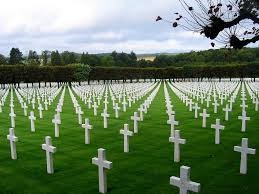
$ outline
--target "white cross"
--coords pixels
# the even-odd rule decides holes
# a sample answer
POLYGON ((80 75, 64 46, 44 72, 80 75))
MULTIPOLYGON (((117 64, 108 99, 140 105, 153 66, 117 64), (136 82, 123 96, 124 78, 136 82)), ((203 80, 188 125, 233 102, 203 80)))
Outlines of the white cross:
POLYGON ((138 110, 140 113, 140 120, 143 121, 143 113, 144 109, 143 105, 140 105, 140 109, 139 107, 138 110))
POLYGON ((16 147, 16 143, 14 143, 18 141, 18 137, 15 136, 14 130, 15 129, 11 128, 9 130, 9 135, 7 135, 7 139, 10 141, 11 157, 14 161, 15 160, 17 159, 16 147))
POLYGON ((107 118, 111 116, 107 113, 107 109, 105 109, 104 108, 103 113, 101 113, 102 118, 103 116, 104 122, 104 128, 107 128, 108 127, 107 124, 108 126, 107 122, 107 118))
POLYGON ((234 151, 242 153, 241 154, 240 171, 241 174, 246 174, 247 172, 247 156, 248 154, 252 154, 255 155, 256 153, 256 149, 254 149, 248 148, 248 139, 246 138, 242 138, 242 144, 241 148, 240 146, 234 146, 234 151))
POLYGON ((175 115, 170 115, 169 118, 169 120, 167 120, 167 124, 171 125, 171 135, 169 136, 174 137, 174 133, 175 125, 178 125, 179 123, 179 122, 175 120, 175 115))
POLYGON ((251 117, 247 117, 246 115, 246 111, 242 111, 242 116, 238 116, 238 119, 241 120, 242 120, 242 126, 241 131, 244 132, 246 131, 246 121, 251 119, 249 118, 251 117))
POLYGON ((99 107, 100 103, 101 97, 99 95, 97 98, 98 104, 99 107))
POLYGON ((258 110, 259 101, 257 97, 255 100, 255 111, 259 111, 258 110))
POLYGON ((188 191, 196 192, 200 192, 200 183, 192 182, 190 179, 190 167, 185 166, 181 166, 180 169, 180 178, 174 176, 170 177, 170 184, 179 188, 179 194, 187 194, 190 192, 188 191))
POLYGON ((133 132, 129 131, 129 127, 128 124, 124 124, 124 129, 120 130, 120 134, 124 135, 124 152, 129 152, 129 136, 133 136, 133 132))
POLYGON ((24 111, 24 116, 27 116, 27 109, 28 107, 24 101, 23 107, 24 111))
POLYGON ((35 125, 34 120, 35 122, 36 118, 34 115, 34 112, 32 111, 31 110, 29 118, 31 122, 31 132, 35 132, 35 125))
POLYGON ((92 129, 92 125, 89 124, 89 119, 87 118, 85 118, 85 124, 82 124, 82 126, 85 130, 85 144, 90 144, 90 129, 92 129))
POLYGON ((229 119, 229 112, 232 110, 230 109, 228 104, 227 103, 225 108, 223 108, 223 111, 225 111, 225 120, 228 121, 229 119))
POLYGON ((131 116, 131 120, 135 121, 134 122, 134 131, 133 129, 134 133, 138 133, 138 121, 140 121, 140 117, 138 117, 138 112, 134 112, 134 116, 131 116))
POLYGON ((90 97, 87 102, 88 102, 88 109, 92 108, 91 107, 91 103, 92 103, 91 97, 90 97))
POLYGON ((33 111, 35 108, 35 99, 33 98, 31 102, 32 106, 33 111))
POLYGON ((14 128, 15 126, 15 119, 16 115, 12 110, 11 113, 9 115, 11 118, 11 127, 14 128))
POLYGON ((210 99, 209 95, 206 100, 207 104, 207 108, 209 108, 211 99, 210 99))
POLYGON ((206 118, 211 116, 209 115, 211 114, 207 114, 207 110, 205 109, 203 109, 203 113, 200 113, 200 116, 203 117, 202 126, 204 128, 206 128, 206 118))
POLYGON ((188 104, 189 104, 189 111, 192 111, 193 108, 192 107, 194 103, 192 100, 191 98, 188 104))
POLYGON ((123 107, 123 111, 126 112, 126 108, 127 102, 126 103, 125 98, 122 103, 123 107))
POLYGON ((109 102, 107 98, 108 97, 106 97, 104 102, 103 102, 105 106, 105 109, 107 109, 107 104, 108 106, 109 102))
POLYGON ((115 111, 115 118, 119 118, 119 114, 120 106, 119 108, 118 103, 115 103, 115 106, 113 108, 115 111))
POLYGON ((98 106, 96 102, 95 101, 93 106, 92 106, 94 110, 94 116, 97 116, 97 110, 98 106))
POLYGON ((220 119, 216 119, 216 124, 212 124, 211 127, 212 128, 216 129, 215 130, 215 144, 220 144, 220 130, 224 130, 226 128, 222 125, 220 125, 220 119))
POLYGON ((48 101, 46 100, 44 101, 45 109, 46 110, 48 110, 48 101))
POLYGON ((132 103, 132 100, 129 96, 128 101, 129 107, 133 106, 132 105, 131 101, 132 103))
POLYGON ((233 105, 234 101, 235 103, 234 96, 231 96, 230 100, 228 101, 230 104, 230 108, 232 111, 233 105))
POLYGON ((217 113, 217 108, 220 104, 216 101, 213 101, 215 102, 211 104, 214 105, 214 113, 217 113))
POLYGON ((40 103, 38 108, 39 112, 39 116, 41 120, 43 118, 42 111, 44 110, 41 104, 40 103))
POLYGON ((242 101, 242 104, 240 106, 242 109, 242 111, 245 111, 248 106, 249 105, 246 105, 245 101, 242 101))
POLYGON ((179 162, 180 160, 180 144, 185 144, 186 142, 186 140, 185 139, 181 139, 180 136, 180 132, 179 130, 175 130, 175 132, 174 136, 170 137, 169 138, 169 142, 175 143, 174 144, 174 162, 179 162))
POLYGON ((168 115, 169 116, 173 114, 174 116, 175 112, 176 111, 173 111, 171 107, 169 107, 171 108, 167 107, 167 111, 166 112, 168 115))
POLYGON ((55 110, 56 112, 60 119, 60 114, 62 111, 62 107, 59 105, 57 105, 57 108, 55 110))
POLYGON ((55 137, 59 137, 59 126, 61 123, 61 121, 58 115, 56 113, 53 120, 52 118, 52 122, 55 126, 55 137))
POLYGON ((82 123, 82 116, 84 113, 81 109, 80 105, 79 107, 78 105, 78 113, 77 111, 78 117, 78 122, 80 126, 82 123))
POLYGON ((195 118, 198 118, 198 111, 200 108, 198 105, 198 103, 195 103, 195 106, 193 108, 195 111, 195 118))
POLYGON ((99 192, 102 193, 106 193, 107 191, 107 182, 106 169, 111 169, 112 167, 112 162, 106 160, 106 150, 102 148, 101 148, 99 149, 98 150, 98 158, 94 157, 93 159, 92 157, 92 164, 94 164, 98 166, 98 170, 99 184, 99 192))
POLYGON ((53 160, 53 153, 57 152, 56 151, 56 147, 52 146, 52 141, 50 136, 46 136, 45 139, 45 144, 42 144, 42 149, 46 151, 46 156, 47 168, 47 172, 48 174, 52 174, 54 173, 53 160))
POLYGON ((200 96, 201 102, 201 104, 203 104, 203 100, 206 98, 202 95, 200 96))

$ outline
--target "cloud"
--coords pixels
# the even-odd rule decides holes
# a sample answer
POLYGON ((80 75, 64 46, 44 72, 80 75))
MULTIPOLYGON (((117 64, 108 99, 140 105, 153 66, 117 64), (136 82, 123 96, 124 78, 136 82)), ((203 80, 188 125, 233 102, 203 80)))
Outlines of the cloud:
POLYGON ((130 1, 116 0, 46 0, 42 1, 24 0, 10 0, 1 2, 0 23, 0 52, 7 55, 12 47, 19 47, 25 54, 31 49, 39 51, 46 50, 55 50, 57 49, 61 51, 68 50, 79 52, 87 51, 91 53, 108 52, 115 50, 128 52, 133 50, 138 53, 167 52, 177 52, 189 50, 197 50, 209 47, 208 41, 196 35, 186 32, 173 29, 169 24, 162 22, 156 23, 155 19, 157 15, 161 15, 167 18, 171 18, 173 12, 179 8, 179 1, 171 0, 165 0, 161 1, 153 0, 132 0, 130 1))

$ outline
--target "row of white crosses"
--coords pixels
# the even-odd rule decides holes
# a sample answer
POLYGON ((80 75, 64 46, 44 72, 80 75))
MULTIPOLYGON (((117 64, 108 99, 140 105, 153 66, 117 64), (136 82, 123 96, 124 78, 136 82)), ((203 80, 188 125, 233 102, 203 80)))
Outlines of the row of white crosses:
POLYGON ((257 83, 258 82, 251 82, 248 84, 249 83, 245 83, 246 85, 247 90, 252 101, 255 106, 255 110, 256 112, 258 111, 259 103, 259 96, 258 98, 259 91, 259 87, 257 83))
MULTIPOLYGON (((180 178, 176 177, 170 177, 170 184, 179 187, 181 193, 188 193, 188 190, 195 192, 199 192, 200 188, 200 184, 190 181, 189 176, 190 168, 182 165, 181 169, 180 178)), ((241 146, 234 146, 234 151, 241 152, 240 173, 245 175, 247 172, 247 154, 255 154, 255 149, 248 148, 248 139, 243 137, 241 146)), ((238 119, 242 120, 242 126, 241 131, 245 132, 246 128, 246 121, 251 119, 246 116, 246 112, 245 108, 249 107, 245 103, 246 99, 245 88, 242 83, 241 97, 242 103, 240 106, 242 109, 242 116, 239 116, 238 119)), ((180 138, 180 131, 176 130, 174 133, 174 137, 170 137, 168 141, 174 142, 175 146, 174 154, 174 158, 176 162, 180 161, 180 153, 179 144, 185 144, 185 140, 180 138)), ((232 107, 240 87, 237 86, 229 100, 230 104, 226 104, 226 107, 222 109, 225 113, 225 120, 228 121, 229 117, 228 112, 232 111, 232 107)), ((220 144, 220 130, 222 130, 226 127, 220 124, 220 119, 216 119, 216 124, 212 124, 211 127, 215 129, 215 144, 220 144)), ((204 108, 202 113, 199 114, 203 119, 203 127, 206 127, 206 118, 210 116, 204 108)), ((189 110, 194 109, 195 111, 195 118, 197 118, 198 109, 200 109, 197 102, 193 108, 192 106, 192 100, 190 100, 188 106, 189 104, 189 110)), ((183 96, 178 88, 181 87, 176 87, 170 86, 174 92, 179 94, 183 96)), ((168 93, 165 85, 165 91, 166 103, 170 102, 170 98, 167 97, 168 93)), ((219 104, 214 100, 214 113, 217 112, 217 107, 219 104)), ((255 99, 254 101, 256 110, 257 103, 255 98, 253 95, 251 99, 255 99)), ((209 105, 207 99, 207 108, 209 105)), ((221 105, 223 103, 221 98, 221 105)))
POLYGON ((4 112, 3 111, 2 108, 5 104, 5 102, 9 93, 10 89, 11 88, 5 88, 7 89, 0 90, 0 113, 4 112))
MULTIPOLYGON (((138 133, 138 121, 142 120, 141 119, 138 115, 137 112, 134 112, 134 116, 130 117, 132 118, 130 119, 134 121, 134 127, 133 132, 129 130, 129 126, 128 124, 124 124, 124 128, 120 130, 120 134, 124 135, 123 136, 124 142, 124 151, 125 153, 129 152, 129 138, 131 135, 132 137, 134 133, 138 133)), ((160 83, 151 93, 147 98, 147 100, 145 100, 144 104, 147 103, 149 104, 144 106, 148 109, 149 108, 151 103, 156 95, 160 87, 160 83)))
POLYGON ((90 131, 92 128, 92 124, 91 126, 88 118, 85 118, 85 122, 83 125, 82 121, 82 117, 83 111, 81 109, 80 105, 79 105, 77 100, 69 86, 68 90, 69 89, 70 96, 74 105, 75 111, 78 116, 78 124, 81 125, 82 129, 83 127, 85 131, 85 144, 90 144, 90 131))
MULTIPOLYGON (((112 163, 106 160, 106 157, 105 150, 101 148, 99 149, 98 150, 98 158, 94 158, 92 159, 92 163, 98 166, 99 176, 99 192, 104 193, 108 192, 107 191, 107 186, 106 169, 111 169, 112 165, 112 163)), ((120 130, 120 135, 121 133, 124 137, 124 152, 129 152, 129 136, 133 136, 133 132, 130 131, 129 128, 128 124, 124 124, 124 129, 120 130)), ((93 128, 92 127, 89 123, 89 119, 85 118, 85 123, 81 125, 85 130, 85 144, 90 144, 90 137, 89 130, 93 128)), ((146 108, 147 107, 148 108, 155 96, 159 89, 159 87, 157 87, 157 89, 152 92, 148 98, 148 100, 144 102, 146 108)), ((137 133, 138 131, 138 127, 137 122, 141 119, 138 116, 137 112, 134 112, 134 116, 130 118, 134 121, 134 132, 137 133)), ((108 119, 109 115, 107 112, 107 107, 106 107, 101 115, 104 119, 104 128, 107 128, 107 117, 108 119)), ((75 107, 78 107, 78 103, 74 95, 73 94, 72 89, 71 91, 69 87, 69 92, 75 107)), ((81 108, 78 110, 77 108, 78 114, 80 114, 81 108)), ((107 101, 104 101, 104 104, 107 104, 107 101)))
MULTIPOLYGON (((45 144, 42 144, 42 149, 46 151, 46 155, 47 171, 50 174, 54 173, 53 161, 53 157, 52 154, 56 152, 56 148, 53 146, 52 145, 51 137, 47 136, 45 139, 45 144)), ((18 137, 15 136, 14 128, 10 128, 9 131, 9 135, 7 135, 7 139, 10 141, 11 157, 13 160, 17 159, 16 146, 16 142, 18 141, 18 137)), ((30 113, 29 119, 31 120, 31 131, 34 132, 35 132, 35 126, 34 122, 36 119, 32 110, 30 113)), ((11 114, 13 111, 13 90, 11 90, 10 104, 11 110, 11 114)), ((63 105, 64 95, 65 91, 65 87, 64 89, 61 96, 61 97, 59 101, 59 104, 63 105)))
MULTIPOLYGON (((172 107, 170 97, 167 88, 166 84, 164 82, 164 91, 166 103, 167 112, 169 117, 168 124, 171 124, 171 135, 169 138, 169 142, 170 142, 174 143, 174 162, 180 162, 180 144, 186 144, 186 140, 185 139, 181 139, 180 134, 180 130, 174 130, 174 125, 178 125, 178 122, 174 120, 175 116, 176 115, 172 115, 172 111, 170 111, 172 107)), ((199 192, 200 190, 200 183, 198 183, 190 181, 190 167, 185 166, 181 166, 180 171, 180 178, 174 176, 170 177, 170 184, 179 188, 179 193, 182 194, 187 194, 190 192, 188 191, 199 192)))

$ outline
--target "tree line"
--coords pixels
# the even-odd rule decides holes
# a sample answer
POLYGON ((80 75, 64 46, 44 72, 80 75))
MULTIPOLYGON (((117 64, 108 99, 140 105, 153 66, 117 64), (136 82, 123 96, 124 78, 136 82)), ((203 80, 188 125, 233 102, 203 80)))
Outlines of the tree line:
POLYGON ((154 67, 143 68, 137 67, 102 67, 98 66, 94 67, 90 67, 86 65, 78 64, 79 65, 56 66, 32 66, 16 65, 15 67, 8 65, 0 66, 0 84, 9 83, 19 84, 23 82, 27 83, 44 82, 67 82, 69 83, 77 81, 77 82, 86 81, 89 83, 94 80, 100 82, 112 82, 120 80, 124 81, 128 80, 133 81, 133 80, 148 79, 169 79, 172 81, 183 81, 187 79, 197 79, 201 81, 205 78, 212 79, 217 78, 215 79, 229 78, 230 80, 233 78, 252 78, 254 79, 259 76, 259 66, 251 64, 244 65, 206 66, 195 66, 173 67, 158 68, 154 67))
POLYGON ((222 49, 202 51, 176 54, 166 55, 165 54, 157 55, 153 61, 148 60, 144 59, 138 60, 137 55, 133 52, 129 53, 119 53, 115 51, 109 54, 90 54, 86 52, 81 54, 73 52, 65 51, 60 53, 59 51, 43 51, 39 56, 36 51, 29 50, 28 56, 24 56, 22 52, 17 48, 12 48, 8 57, 0 54, 0 65, 20 65, 61 66, 72 64, 77 64, 79 63, 95 67, 99 66, 104 67, 141 67, 145 68, 150 67, 168 67, 172 66, 174 67, 210 65, 242 65, 247 64, 252 62, 254 65, 259 64, 259 48, 244 48, 240 50, 236 50, 222 49))

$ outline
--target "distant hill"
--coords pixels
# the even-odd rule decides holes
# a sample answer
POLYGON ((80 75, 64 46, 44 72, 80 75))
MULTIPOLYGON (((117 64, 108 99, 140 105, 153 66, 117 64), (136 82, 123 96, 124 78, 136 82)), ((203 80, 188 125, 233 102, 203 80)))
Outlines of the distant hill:
POLYGON ((137 59, 140 60, 142 59, 150 61, 154 61, 154 59, 158 56, 162 55, 166 55, 170 56, 180 54, 178 53, 156 53, 152 54, 137 54, 137 59))

